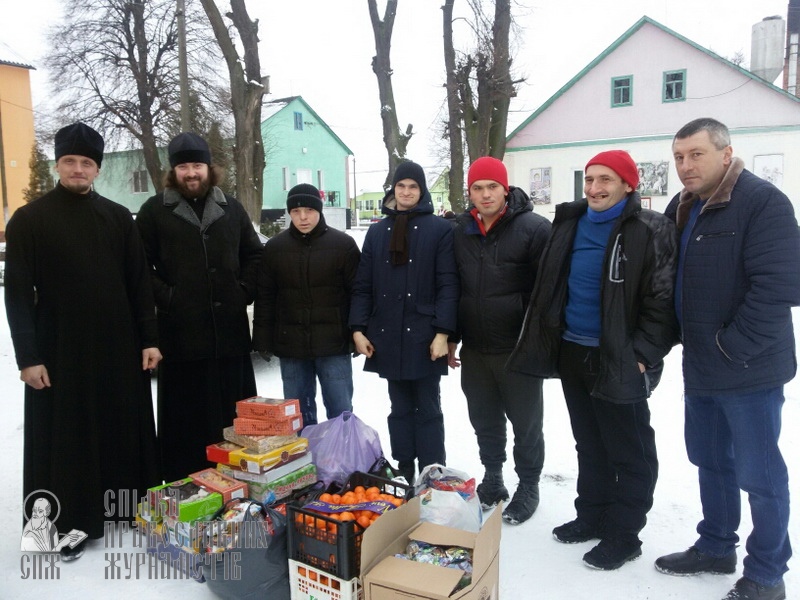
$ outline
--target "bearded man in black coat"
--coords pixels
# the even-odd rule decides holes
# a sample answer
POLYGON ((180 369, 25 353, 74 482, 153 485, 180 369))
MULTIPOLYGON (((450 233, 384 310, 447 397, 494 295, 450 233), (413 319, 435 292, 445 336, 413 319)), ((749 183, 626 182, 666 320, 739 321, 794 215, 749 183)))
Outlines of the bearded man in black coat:
MULTIPOLYGON (((5 292, 7 314, 17 361, 25 387, 23 487, 27 514, 40 497, 59 501, 53 521, 63 533, 78 528, 92 538, 102 537, 105 521, 133 519, 135 506, 118 504, 124 497, 135 503, 136 493, 160 482, 149 373, 160 362, 153 298, 142 243, 128 209, 97 194, 91 187, 102 162, 104 143, 101 135, 81 122, 60 129, 55 136, 56 170, 60 179, 54 190, 18 209, 8 223, 5 292)), ((73 560, 82 554, 84 543, 62 549, 62 560, 73 560)))
POLYGON ((221 439, 223 428, 231 425, 235 416, 235 402, 256 395, 255 377, 250 357, 251 342, 247 306, 254 300, 256 270, 262 247, 248 214, 237 200, 223 193, 216 185, 222 176, 218 167, 212 165, 210 150, 205 140, 192 133, 180 133, 168 146, 171 169, 167 174, 165 190, 147 200, 141 208, 136 221, 142 236, 151 272, 164 360, 159 370, 158 391, 158 429, 164 473, 169 482, 208 467, 204 447, 221 439))

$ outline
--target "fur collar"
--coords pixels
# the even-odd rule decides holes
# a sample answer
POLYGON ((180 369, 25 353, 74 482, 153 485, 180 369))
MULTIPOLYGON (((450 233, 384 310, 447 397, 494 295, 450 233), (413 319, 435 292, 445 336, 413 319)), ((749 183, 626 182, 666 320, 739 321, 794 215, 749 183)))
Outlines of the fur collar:
MULTIPOLYGON (((713 208, 729 203, 731 199, 731 193, 740 175, 744 169, 744 164, 743 160, 737 157, 732 157, 730 165, 721 182, 717 188, 708 199, 701 210, 701 214, 707 210, 713 208)), ((680 193, 679 203, 677 208, 676 219, 676 224, 680 230, 688 223, 692 205, 699 197, 695 194, 683 189, 680 193)))

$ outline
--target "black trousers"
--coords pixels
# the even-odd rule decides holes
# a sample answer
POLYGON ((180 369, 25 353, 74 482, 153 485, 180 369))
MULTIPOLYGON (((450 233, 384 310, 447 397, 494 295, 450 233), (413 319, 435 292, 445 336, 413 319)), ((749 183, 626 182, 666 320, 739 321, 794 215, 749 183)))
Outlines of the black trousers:
POLYGON ((460 353, 461 362, 461 386, 466 397, 470 420, 477 437, 481 462, 487 470, 500 470, 506 459, 506 420, 511 421, 514 437, 513 450, 515 469, 521 483, 538 483, 542 471, 545 452, 542 430, 543 424, 543 412, 542 379, 516 372, 509 372, 504 369, 510 353, 488 354, 473 351, 463 346, 460 353))
POLYGON ((559 370, 577 449, 579 470, 575 505, 578 518, 600 527, 602 537, 627 536, 637 537, 646 522, 646 515, 652 506, 658 468, 654 431, 650 425, 650 410, 646 400, 634 403, 618 404, 592 397, 591 392, 597 379, 601 350, 563 341, 559 358, 559 370))
POLYGON ((391 410, 388 420, 392 457, 399 463, 412 463, 418 458, 420 472, 429 464, 445 464, 444 423, 440 399, 440 376, 438 374, 415 380, 388 380, 388 388, 391 404, 391 410))

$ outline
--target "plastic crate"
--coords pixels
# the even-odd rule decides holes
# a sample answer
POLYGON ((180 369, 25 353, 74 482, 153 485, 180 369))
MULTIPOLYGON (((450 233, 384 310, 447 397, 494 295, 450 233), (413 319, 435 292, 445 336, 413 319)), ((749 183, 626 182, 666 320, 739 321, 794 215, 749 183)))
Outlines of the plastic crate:
MULTIPOLYGON (((299 502, 287 506, 289 558, 324 571, 343 580, 349 580, 360 575, 360 548, 364 530, 353 521, 344 522, 329 518, 317 512, 304 509, 299 502), (326 527, 318 527, 323 521, 326 527)), ((356 472, 352 474, 346 483, 339 492, 351 490, 359 485, 366 487, 376 486, 384 493, 407 500, 413 496, 413 487, 408 485, 365 473, 356 472)))
POLYGON ((289 559, 289 571, 291 595, 291 600, 363 600, 363 590, 357 577, 347 581, 336 577, 305 564, 289 559))

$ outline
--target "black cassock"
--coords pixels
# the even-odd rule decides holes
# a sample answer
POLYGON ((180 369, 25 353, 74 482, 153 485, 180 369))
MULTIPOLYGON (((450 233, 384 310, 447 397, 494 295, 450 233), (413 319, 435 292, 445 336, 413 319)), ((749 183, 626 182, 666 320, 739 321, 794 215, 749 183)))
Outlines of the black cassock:
POLYGON ((153 297, 141 239, 128 209, 92 192, 87 195, 75 194, 60 186, 17 211, 8 223, 5 292, 7 313, 19 369, 44 363, 53 386, 39 391, 25 385, 24 442, 24 496, 37 489, 47 489, 57 497, 61 506, 56 525, 63 534, 76 527, 95 539, 103 535, 103 521, 132 519, 136 495, 142 495, 146 488, 161 482, 149 374, 142 370, 142 349, 158 345, 153 297))

